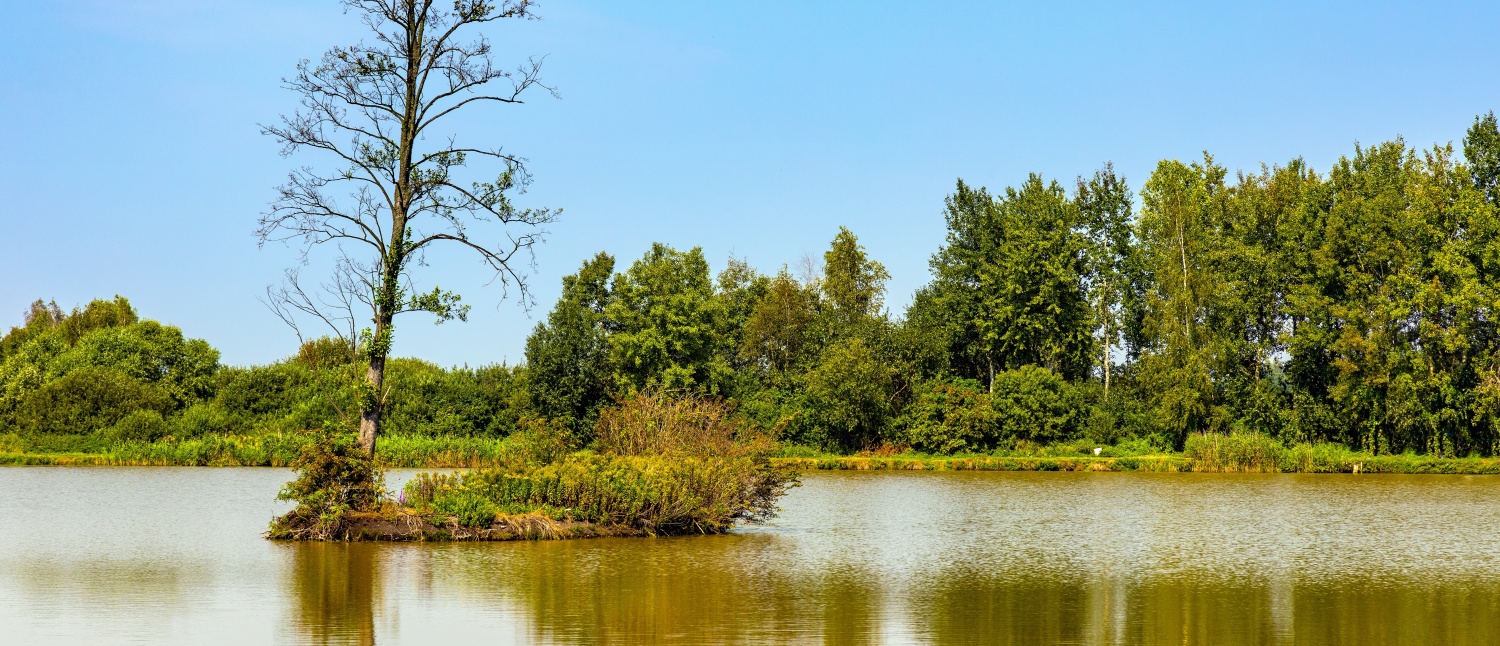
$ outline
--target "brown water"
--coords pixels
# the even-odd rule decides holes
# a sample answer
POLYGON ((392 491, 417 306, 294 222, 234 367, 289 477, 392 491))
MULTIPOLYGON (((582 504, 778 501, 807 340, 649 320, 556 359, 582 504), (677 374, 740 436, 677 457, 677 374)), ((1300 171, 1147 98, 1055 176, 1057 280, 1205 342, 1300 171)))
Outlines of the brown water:
POLYGON ((339 545, 270 543, 258 535, 280 506, 271 499, 289 472, 269 469, 0 468, 0 644, 415 643, 1022 643, 1149 644, 1500 643, 1500 477, 1023 473, 813 473, 785 499, 783 516, 773 525, 726 536, 491 544, 339 545))

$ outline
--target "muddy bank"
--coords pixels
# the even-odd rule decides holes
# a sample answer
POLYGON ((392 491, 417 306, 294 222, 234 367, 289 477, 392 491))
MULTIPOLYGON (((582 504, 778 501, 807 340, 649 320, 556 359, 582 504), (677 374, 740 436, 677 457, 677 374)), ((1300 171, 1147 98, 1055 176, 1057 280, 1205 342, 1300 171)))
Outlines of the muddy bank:
POLYGON ((649 532, 636 528, 621 526, 607 526, 580 521, 556 520, 537 514, 501 515, 487 527, 462 526, 456 519, 426 514, 410 508, 398 508, 372 512, 349 512, 330 524, 317 517, 300 517, 290 514, 277 520, 265 537, 275 540, 391 541, 396 542, 437 541, 490 541, 545 540, 604 537, 648 536, 649 532))

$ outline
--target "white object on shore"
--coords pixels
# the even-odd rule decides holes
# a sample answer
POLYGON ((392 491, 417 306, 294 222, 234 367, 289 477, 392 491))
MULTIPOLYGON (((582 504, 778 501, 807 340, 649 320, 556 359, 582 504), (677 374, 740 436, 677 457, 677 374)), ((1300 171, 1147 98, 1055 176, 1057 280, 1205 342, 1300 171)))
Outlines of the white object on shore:
POLYGON ((1094 456, 1099 456, 1103 448, 1097 447, 1093 449, 1094 456))

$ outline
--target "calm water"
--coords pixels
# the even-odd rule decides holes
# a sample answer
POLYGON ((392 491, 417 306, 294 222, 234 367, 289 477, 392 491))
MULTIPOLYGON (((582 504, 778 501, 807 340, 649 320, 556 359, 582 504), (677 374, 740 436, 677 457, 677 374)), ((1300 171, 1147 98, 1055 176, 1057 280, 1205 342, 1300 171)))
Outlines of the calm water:
POLYGON ((451 545, 277 544, 258 537, 270 516, 285 509, 271 500, 289 472, 270 469, 0 468, 0 643, 336 643, 429 644, 463 640, 467 643, 1138 643, 1265 644, 1500 643, 1500 477, 1031 473, 814 473, 786 499, 776 524, 728 536, 451 545))

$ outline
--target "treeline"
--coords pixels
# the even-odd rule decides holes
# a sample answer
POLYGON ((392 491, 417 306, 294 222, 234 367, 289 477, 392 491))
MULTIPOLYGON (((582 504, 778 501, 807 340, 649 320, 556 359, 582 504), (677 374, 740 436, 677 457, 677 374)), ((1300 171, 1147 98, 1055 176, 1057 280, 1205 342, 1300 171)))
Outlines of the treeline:
MULTIPOLYGON (((734 258, 715 275, 699 248, 684 251, 658 244, 626 267, 602 252, 563 280, 563 295, 527 340, 523 365, 445 369, 411 358, 392 363, 386 429, 396 434, 504 436, 524 420, 543 419, 566 426, 587 442, 603 409, 648 388, 723 398, 737 404, 737 414, 793 444, 840 452, 911 449, 934 453, 981 452, 1061 442, 1117 443, 1130 440, 1178 450, 1191 433, 1258 433, 1288 443, 1333 442, 1372 453, 1494 454, 1500 441, 1500 351, 1494 314, 1500 301, 1500 134, 1489 114, 1474 121, 1459 155, 1450 145, 1420 151, 1399 140, 1357 149, 1321 175, 1299 160, 1232 176, 1212 159, 1160 162, 1136 195, 1109 165, 1067 187, 1037 176, 996 193, 961 182, 945 202, 947 241, 932 257, 933 279, 900 316, 885 308, 887 271, 843 228, 821 257, 765 274, 734 258)), ((67 313, 40 301, 0 344, 0 432, 29 437, 153 438, 301 430, 348 418, 360 366, 354 348, 326 339, 304 345, 296 356, 266 367, 223 368, 209 345, 139 316, 119 297, 67 313)))
POLYGON ((1196 163, 1161 161, 1136 196, 1109 165, 1068 188, 1035 176, 995 194, 960 182, 946 202, 947 241, 932 258, 933 281, 918 292, 904 316, 893 317, 881 306, 887 272, 843 229, 824 256, 822 270, 764 275, 735 260, 712 282, 701 254, 658 246, 620 273, 603 253, 565 280, 563 297, 527 343, 527 369, 537 411, 588 428, 594 415, 615 396, 652 384, 722 395, 791 442, 847 451, 886 445, 944 454, 1085 439, 1103 444, 1138 438, 1178 450, 1191 433, 1257 432, 1289 443, 1334 442, 1375 453, 1494 454, 1500 437, 1500 352, 1495 321, 1500 299, 1500 135, 1493 114, 1477 118, 1464 139, 1462 162, 1450 145, 1420 151, 1399 140, 1357 149, 1321 175, 1299 160, 1232 177, 1209 156, 1196 163))
MULTIPOLYGON (((22 437, 30 450, 99 450, 114 442, 196 438, 208 435, 249 435, 317 429, 357 415, 353 390, 361 371, 352 348, 325 338, 304 344, 295 356, 267 366, 233 367, 220 365, 218 351, 202 340, 185 338, 179 328, 141 319, 128 300, 119 296, 64 313, 55 303, 35 302, 27 313, 25 323, 0 339, 0 433, 22 437)), ((505 436, 514 427, 520 406, 509 401, 520 394, 512 383, 517 371, 501 365, 474 369, 444 369, 418 359, 396 359, 391 368, 398 385, 387 397, 391 428, 398 434, 505 436)))

